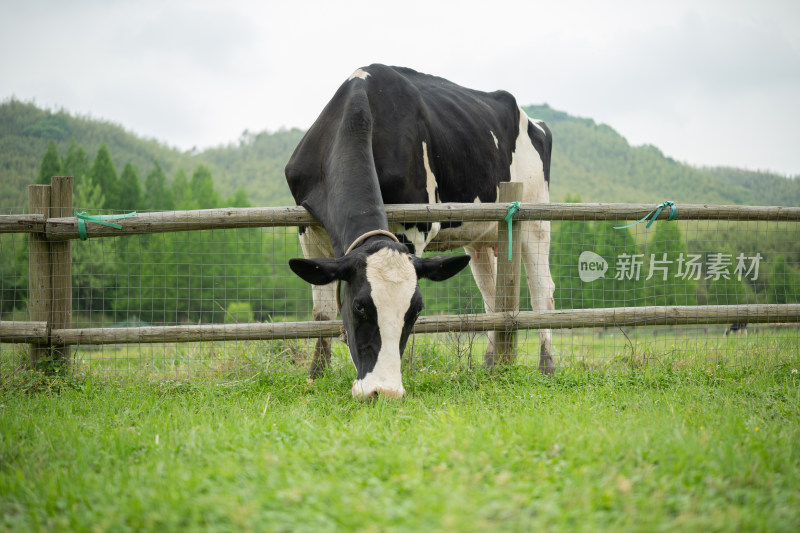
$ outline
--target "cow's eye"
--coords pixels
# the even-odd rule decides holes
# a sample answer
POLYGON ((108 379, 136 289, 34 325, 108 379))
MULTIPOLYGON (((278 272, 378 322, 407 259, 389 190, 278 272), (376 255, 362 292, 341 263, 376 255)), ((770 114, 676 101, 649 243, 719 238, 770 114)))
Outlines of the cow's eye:
POLYGON ((354 314, 359 317, 363 319, 367 319, 367 309, 366 305, 362 302, 354 302, 353 307, 354 314))

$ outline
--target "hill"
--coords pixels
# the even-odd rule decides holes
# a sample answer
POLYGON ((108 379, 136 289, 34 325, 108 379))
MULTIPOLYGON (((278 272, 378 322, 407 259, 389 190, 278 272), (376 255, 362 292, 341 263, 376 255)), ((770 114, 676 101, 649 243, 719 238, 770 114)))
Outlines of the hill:
MULTIPOLYGON (((107 145, 119 173, 128 161, 136 166, 143 180, 157 160, 170 180, 182 169, 189 174, 199 164, 205 164, 211 172, 216 187, 223 196, 232 196, 240 187, 246 191, 252 205, 274 206, 291 204, 292 200, 284 181, 283 167, 303 134, 298 129, 256 133, 244 132, 236 142, 199 152, 182 152, 154 139, 144 139, 118 125, 88 117, 74 116, 65 111, 42 110, 33 104, 12 99, 0 104, 0 208, 3 212, 18 211, 27 204, 25 186, 35 181, 49 140, 54 140, 62 157, 73 139, 81 145, 92 160, 103 142, 107 145)), ((544 105, 525 107, 528 113, 547 122, 554 134, 551 200, 562 201, 569 195, 581 197, 583 201, 610 202, 659 202, 668 199, 681 203, 708 203, 800 206, 800 180, 769 174, 729 168, 697 168, 676 161, 652 146, 632 146, 611 127, 585 118, 577 118, 544 105)))
POLYGON ((660 202, 668 199, 680 203, 706 203, 752 205, 800 205, 800 180, 767 173, 752 172, 729 168, 696 168, 665 156, 658 148, 649 145, 631 146, 626 139, 608 125, 596 123, 590 119, 574 117, 546 106, 526 106, 526 111, 530 116, 544 119, 553 131, 554 143, 552 160, 551 201, 561 201, 568 195, 578 195, 586 202, 660 202))
POLYGON ((284 179, 283 167, 304 132, 297 130, 252 134, 246 132, 234 143, 201 152, 182 152, 154 139, 144 139, 116 124, 87 117, 73 116, 63 110, 55 111, 43 110, 32 104, 12 99, 0 104, 0 212, 18 212, 27 205, 26 185, 36 182, 41 161, 50 140, 55 141, 60 155, 64 156, 73 140, 84 149, 91 161, 102 144, 106 144, 119 174, 128 161, 138 169, 138 174, 143 181, 158 160, 170 182, 181 169, 190 174, 198 164, 207 165, 213 177, 216 189, 225 197, 233 196, 239 188, 245 188, 252 205, 289 205, 293 203, 284 179))
POLYGON ((119 173, 126 163, 130 162, 139 168, 141 174, 150 170, 154 160, 158 160, 170 176, 177 170, 183 154, 155 140, 143 139, 117 125, 86 117, 75 117, 64 111, 54 112, 43 110, 30 103, 24 103, 13 99, 0 104, 0 208, 5 211, 27 205, 26 185, 36 182, 41 161, 49 140, 56 141, 61 156, 66 153, 70 140, 75 139, 85 150, 92 160, 103 142, 107 145, 119 173))

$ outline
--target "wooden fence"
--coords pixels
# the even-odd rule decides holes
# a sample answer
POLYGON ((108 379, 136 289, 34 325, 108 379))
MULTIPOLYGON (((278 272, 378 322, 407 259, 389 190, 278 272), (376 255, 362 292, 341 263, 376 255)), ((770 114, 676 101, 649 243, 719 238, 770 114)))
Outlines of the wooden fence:
MULTIPOLYGON (((341 321, 159 326, 120 328, 72 328, 71 241, 80 237, 79 220, 72 213, 72 177, 53 177, 50 185, 29 185, 29 214, 0 215, 0 233, 29 233, 29 321, 0 321, 0 342, 31 344, 31 365, 45 359, 58 361, 65 365, 70 363, 70 346, 77 345, 311 338, 339 335, 342 327, 341 321)), ((414 328, 414 333, 498 331, 504 342, 498 342, 498 354, 501 358, 504 343, 507 357, 513 358, 515 331, 524 329, 706 324, 738 322, 761 323, 800 322, 800 304, 639 307, 512 312, 519 290, 520 265, 518 252, 510 262, 502 249, 498 255, 498 304, 496 313, 421 317, 414 328)), ((303 207, 266 207, 142 213, 114 221, 122 228, 116 229, 89 221, 85 222, 87 238, 217 229, 312 225, 319 223, 303 207)), ((387 205, 388 222, 452 222, 501 220, 506 216, 508 203, 521 195, 515 184, 503 184, 500 204, 387 205)), ((639 220, 653 211, 654 206, 647 204, 562 203, 534 204, 522 203, 513 220, 639 220)), ((800 222, 800 207, 726 206, 682 204, 677 206, 680 220, 781 221, 800 222)), ((507 246, 506 224, 498 224, 498 248, 507 246)), ((668 220, 669 210, 664 208, 657 219, 668 220)))

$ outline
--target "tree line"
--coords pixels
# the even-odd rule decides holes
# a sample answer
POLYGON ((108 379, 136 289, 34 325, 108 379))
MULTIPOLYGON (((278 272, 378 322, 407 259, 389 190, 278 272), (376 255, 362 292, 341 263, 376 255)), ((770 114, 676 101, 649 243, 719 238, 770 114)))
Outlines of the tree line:
POLYGON ((59 155, 56 143, 51 140, 42 159, 37 183, 49 185, 51 176, 65 175, 74 176, 74 205, 79 208, 110 210, 142 210, 157 211, 203 209, 219 207, 250 207, 246 191, 240 187, 233 196, 223 199, 215 188, 211 172, 208 166, 198 163, 190 178, 183 168, 179 168, 170 183, 158 160, 154 160, 152 168, 145 178, 143 187, 138 168, 129 161, 119 175, 106 144, 101 145, 91 163, 85 150, 73 139, 63 157, 59 155), (85 203, 91 198, 95 203, 90 205, 85 203))
MULTIPOLYGON (((552 272, 556 287, 555 295, 556 307, 560 309, 632 306, 699 305, 732 305, 758 303, 788 303, 800 301, 800 232, 796 224, 729 222, 722 221, 685 223, 658 221, 649 229, 626 227, 624 221, 579 221, 554 222, 550 258, 552 272), (583 280, 580 275, 593 265, 580 263, 581 253, 589 251, 607 262, 607 272, 593 280, 583 280)), ((578 202, 579 198, 568 197, 567 201, 578 202)), ((602 261, 596 259, 599 268, 603 267, 602 261)))
MULTIPOLYGON (((299 255, 296 230, 288 228, 264 228, 163 234, 76 241, 73 245, 73 306, 78 315, 117 323, 133 319, 151 323, 190 323, 248 320, 268 320, 275 316, 299 316, 310 312, 305 283, 284 268, 289 258, 299 255)), ((169 180, 157 160, 142 181, 138 168, 129 162, 119 174, 106 145, 101 145, 92 161, 82 147, 73 141, 62 156, 51 141, 41 161, 38 183, 49 183, 52 175, 71 175, 75 178, 73 203, 75 211, 90 214, 120 214, 135 211, 167 211, 251 206, 246 194, 242 188, 224 199, 215 188, 213 177, 207 165, 198 164, 190 175, 180 167, 169 180)), ((4 235, 0 247, 12 251, 13 263, 4 261, 0 277, 3 313, 24 309, 27 296, 27 239, 19 235, 4 235)))

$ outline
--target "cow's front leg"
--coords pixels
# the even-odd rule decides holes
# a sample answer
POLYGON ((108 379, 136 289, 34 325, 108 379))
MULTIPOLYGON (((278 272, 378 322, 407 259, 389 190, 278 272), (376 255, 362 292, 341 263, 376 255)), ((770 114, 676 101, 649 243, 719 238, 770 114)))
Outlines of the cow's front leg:
MULTIPOLYGON (((465 250, 471 258, 470 263, 470 267, 474 278, 483 298, 485 313, 493 313, 496 296, 496 258, 494 248, 490 247, 473 248, 469 246, 465 246, 465 250)), ((495 337, 494 330, 487 333, 488 341, 485 356, 485 362, 487 366, 492 367, 495 363, 495 346, 494 341, 495 337)))
MULTIPOLYGON (((312 287, 313 306, 313 310, 312 314, 315 321, 335 320, 337 313, 336 297, 335 293, 336 289, 336 282, 330 284, 312 287)), ((332 339, 329 337, 319 337, 316 342, 312 361, 309 372, 310 378, 314 379, 322 375, 327 367, 330 365, 332 339)))
MULTIPOLYGON (((309 258, 333 258, 333 253, 328 236, 324 229, 316 226, 302 228, 299 238, 304 257, 309 258)), ((335 320, 337 315, 336 292, 336 282, 326 285, 312 285, 312 293, 313 303, 312 316, 315 321, 335 320)), ((332 339, 328 337, 321 337, 317 339, 309 374, 312 379, 319 377, 330 364, 332 339)))
MULTIPOLYGON (((531 221, 524 223, 522 230, 523 238, 523 260, 525 264, 526 276, 531 297, 532 309, 537 310, 554 310, 554 285, 549 266, 550 238, 550 221, 531 221)), ((552 355, 552 333, 550 329, 539 329, 540 349, 539 369, 542 374, 553 375, 555 368, 552 355)))

